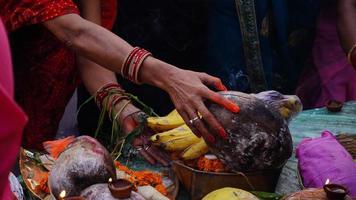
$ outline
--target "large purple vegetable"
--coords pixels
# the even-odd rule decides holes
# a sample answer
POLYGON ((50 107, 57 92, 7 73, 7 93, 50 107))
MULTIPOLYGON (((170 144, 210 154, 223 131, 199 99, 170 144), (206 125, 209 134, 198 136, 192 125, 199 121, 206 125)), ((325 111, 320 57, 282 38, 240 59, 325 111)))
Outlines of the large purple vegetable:
POLYGON ((49 187, 53 195, 58 199, 60 194, 64 189, 66 192, 66 197, 75 196, 80 195, 81 191, 94 184, 101 183, 106 183, 111 178, 116 178, 116 173, 113 161, 108 151, 96 140, 88 136, 80 136, 70 143, 66 148, 59 156, 50 172, 49 179, 49 187))
POLYGON ((240 106, 241 111, 236 114, 231 112, 216 104, 209 104, 208 108, 217 118, 228 133, 228 140, 217 137, 215 144, 208 144, 213 153, 217 155, 232 171, 251 171, 275 168, 280 168, 292 154, 292 141, 288 126, 288 120, 302 109, 301 102, 297 96, 291 96, 283 95, 275 91, 268 91, 256 94, 247 94, 239 92, 227 91, 220 94, 231 100, 240 106))

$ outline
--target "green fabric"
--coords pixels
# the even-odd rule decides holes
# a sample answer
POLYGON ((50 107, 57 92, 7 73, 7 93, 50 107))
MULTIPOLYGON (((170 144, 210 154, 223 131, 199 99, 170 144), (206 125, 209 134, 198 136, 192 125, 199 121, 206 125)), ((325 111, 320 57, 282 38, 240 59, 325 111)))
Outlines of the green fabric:
POLYGON ((294 150, 292 157, 289 160, 284 168, 280 177, 279 182, 275 191, 280 194, 285 194, 297 191, 301 189, 300 183, 298 182, 297 169, 297 160, 295 157, 295 148, 303 138, 310 137, 314 138, 319 137, 322 131, 327 130, 331 131, 335 135, 342 133, 356 134, 356 102, 347 102, 344 106, 341 112, 335 113, 328 112, 325 108, 308 110, 304 111, 300 114, 291 122, 289 127, 293 138, 294 150))

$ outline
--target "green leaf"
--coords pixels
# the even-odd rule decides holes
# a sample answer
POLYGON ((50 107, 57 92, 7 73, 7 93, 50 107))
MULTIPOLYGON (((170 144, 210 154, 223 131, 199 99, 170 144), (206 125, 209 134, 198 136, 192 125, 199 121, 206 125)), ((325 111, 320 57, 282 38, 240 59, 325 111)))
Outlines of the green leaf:
POLYGON ((275 193, 271 193, 258 191, 249 191, 256 196, 261 200, 279 200, 283 197, 282 196, 275 193))

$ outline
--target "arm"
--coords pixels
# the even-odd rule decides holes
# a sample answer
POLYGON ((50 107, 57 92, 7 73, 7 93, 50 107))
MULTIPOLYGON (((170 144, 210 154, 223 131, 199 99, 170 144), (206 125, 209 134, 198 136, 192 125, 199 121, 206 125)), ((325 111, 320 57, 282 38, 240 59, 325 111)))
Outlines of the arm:
MULTIPOLYGON (((173 103, 185 121, 196 134, 202 136, 209 142, 214 142, 215 138, 208 130, 207 123, 212 128, 213 132, 225 138, 227 136, 225 131, 216 119, 208 110, 204 104, 204 100, 210 100, 217 103, 234 112, 238 112, 240 108, 230 101, 222 97, 214 91, 210 90, 207 86, 212 86, 219 90, 226 90, 220 79, 206 74, 180 69, 152 57, 148 57, 144 62, 139 74, 139 79, 141 82, 155 86, 164 90, 169 94, 173 103), (202 116, 204 120, 198 120, 194 123, 190 123, 190 119, 195 119, 198 115, 198 111, 202 116)), ((82 56, 101 65, 112 71, 120 72, 121 66, 125 58, 133 48, 126 42, 109 31, 93 23, 83 19, 79 16, 75 14, 69 14, 55 18, 44 23, 45 26, 60 39, 82 56)))
MULTIPOLYGON (((97 91, 104 85, 111 83, 117 83, 117 81, 115 73, 89 60, 84 57, 77 55, 77 62, 79 70, 80 75, 85 86, 91 95, 95 95, 96 91, 97 91)), ((125 106, 117 120, 122 128, 124 133, 129 134, 138 124, 139 112, 143 112, 130 103, 126 105, 128 100, 124 99, 117 103, 113 111, 113 115, 114 115, 125 106)), ((84 18, 96 24, 101 25, 101 17, 100 0, 80 0, 79 3, 80 3, 81 13, 84 18)), ((149 163, 154 164, 157 162, 159 162, 165 166, 167 166, 168 162, 165 158, 160 152, 153 148, 146 150, 142 146, 147 145, 142 142, 147 138, 145 138, 142 136, 134 139, 134 147, 144 149, 140 151, 141 154, 149 163)))
MULTIPOLYGON (((91 95, 95 95, 95 92, 103 85, 110 83, 117 83, 115 73, 89 60, 84 57, 78 55, 77 57, 79 72, 84 84, 91 95)), ((79 0, 80 5, 82 17, 96 24, 101 25, 101 17, 100 0, 79 0)))
MULTIPOLYGON (((343 48, 346 53, 349 53, 350 49, 356 44, 356 25, 355 21, 356 17, 356 0, 338 0, 338 8, 337 6, 338 14, 338 20, 337 24, 338 28, 340 41, 343 48)), ((353 64, 356 68, 356 48, 351 55, 353 64)))
MULTIPOLYGON (((116 78, 115 73, 101 66, 96 63, 89 60, 84 57, 77 55, 77 61, 80 75, 85 86, 91 95, 95 95, 96 91, 101 87, 109 83, 118 83, 116 78)), ((80 3, 81 13, 84 18, 96 24, 101 25, 101 17, 100 0, 80 0, 79 3, 80 3)), ((119 118, 122 120, 128 116, 139 111, 140 110, 130 103, 128 106, 126 106, 119 118)), ((117 105, 115 110, 120 110, 121 106, 126 104, 127 100, 121 100, 117 105)), ((124 131, 129 133, 131 128, 135 127, 131 127, 124 131)), ((123 124, 123 121, 120 121, 120 124, 123 124)))

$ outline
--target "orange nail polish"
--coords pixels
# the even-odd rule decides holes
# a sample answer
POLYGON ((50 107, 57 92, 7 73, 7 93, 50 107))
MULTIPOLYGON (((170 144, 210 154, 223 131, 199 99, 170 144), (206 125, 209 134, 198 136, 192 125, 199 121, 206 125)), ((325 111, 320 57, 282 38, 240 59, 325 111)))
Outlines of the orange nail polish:
POLYGON ((227 91, 227 89, 223 84, 219 83, 215 85, 217 89, 223 91, 227 91))
POLYGON ((220 86, 220 90, 225 91, 227 91, 227 88, 223 85, 221 84, 220 86))
POLYGON ((231 102, 227 105, 227 109, 231 111, 231 112, 238 113, 240 111, 240 107, 234 103, 230 101, 231 102))
POLYGON ((240 107, 236 105, 234 105, 233 107, 232 105, 231 111, 235 113, 241 112, 240 111, 240 107))

